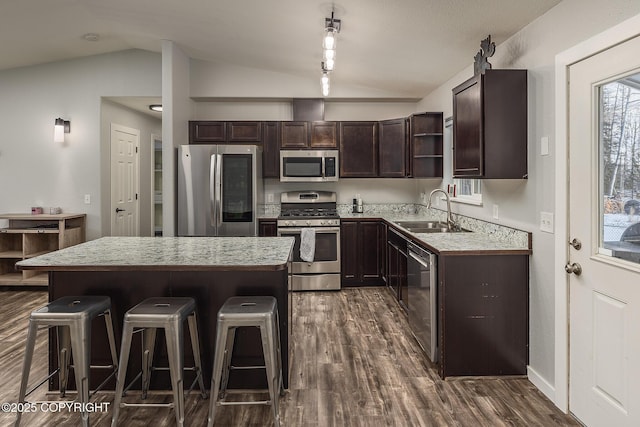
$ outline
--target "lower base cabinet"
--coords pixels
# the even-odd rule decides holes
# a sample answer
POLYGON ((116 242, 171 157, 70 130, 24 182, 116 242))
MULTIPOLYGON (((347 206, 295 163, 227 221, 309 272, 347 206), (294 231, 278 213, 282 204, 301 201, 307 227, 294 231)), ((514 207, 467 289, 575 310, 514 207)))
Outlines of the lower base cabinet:
POLYGON ((385 251, 384 238, 384 224, 378 220, 359 220, 342 219, 341 224, 341 273, 343 286, 374 286, 383 284, 385 251))
POLYGON ((260 237, 273 237, 277 236, 277 221, 275 220, 263 219, 259 219, 258 226, 258 233, 260 237))
POLYGON ((462 255, 462 256, 438 256, 439 327, 440 375, 444 378, 450 376, 525 375, 528 362, 528 291, 529 255, 462 255))
POLYGON ((407 240, 401 235, 395 232, 393 229, 389 228, 387 234, 387 284, 392 293, 398 301, 401 307, 406 311, 408 308, 408 293, 407 270, 407 240))

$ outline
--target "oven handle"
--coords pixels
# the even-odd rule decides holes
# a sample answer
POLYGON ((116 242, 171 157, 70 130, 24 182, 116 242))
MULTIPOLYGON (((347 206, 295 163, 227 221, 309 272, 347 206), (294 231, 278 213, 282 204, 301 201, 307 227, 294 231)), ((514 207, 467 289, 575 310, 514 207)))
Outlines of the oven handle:
MULTIPOLYGON (((340 227, 303 227, 306 228, 314 228, 316 231, 316 233, 322 233, 322 234, 339 232, 340 231, 340 227)), ((282 232, 286 232, 288 234, 300 234, 303 228, 279 228, 278 230, 278 234, 279 236, 282 232)))

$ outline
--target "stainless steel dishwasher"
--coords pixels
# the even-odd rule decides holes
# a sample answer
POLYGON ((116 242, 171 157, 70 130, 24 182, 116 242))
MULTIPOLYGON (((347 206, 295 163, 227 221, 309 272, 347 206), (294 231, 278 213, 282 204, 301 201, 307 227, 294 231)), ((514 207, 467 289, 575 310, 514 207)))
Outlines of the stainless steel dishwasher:
POLYGON ((408 243, 407 279, 408 283, 408 319, 412 332, 431 361, 437 363, 438 332, 437 285, 437 256, 430 252, 412 243, 408 243))

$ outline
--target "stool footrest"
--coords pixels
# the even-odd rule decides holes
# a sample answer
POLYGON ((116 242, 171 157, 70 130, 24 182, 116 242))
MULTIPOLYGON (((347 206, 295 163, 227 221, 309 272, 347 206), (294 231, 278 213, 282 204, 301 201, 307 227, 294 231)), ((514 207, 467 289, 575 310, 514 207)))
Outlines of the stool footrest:
POLYGON ((271 400, 259 401, 230 401, 220 400, 216 403, 221 406, 229 406, 250 405, 271 405, 272 401, 271 400))
POLYGON ((243 370, 262 369, 266 369, 266 366, 262 365, 260 366, 230 366, 229 369, 232 370, 243 370))
POLYGON ((131 403, 121 402, 119 407, 153 407, 174 408, 174 405, 175 406, 173 402, 169 403, 131 403))

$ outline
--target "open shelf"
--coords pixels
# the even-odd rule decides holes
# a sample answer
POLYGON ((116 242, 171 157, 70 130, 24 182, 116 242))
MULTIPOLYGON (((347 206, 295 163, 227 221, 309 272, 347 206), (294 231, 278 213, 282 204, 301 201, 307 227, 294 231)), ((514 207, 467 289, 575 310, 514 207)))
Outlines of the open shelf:
POLYGON ((20 271, 16 267, 17 262, 71 246, 85 241, 86 219, 86 214, 43 214, 39 215, 25 214, 1 214, 0 219, 9 221, 8 227, 0 229, 0 286, 48 286, 48 274, 29 270, 20 271))

